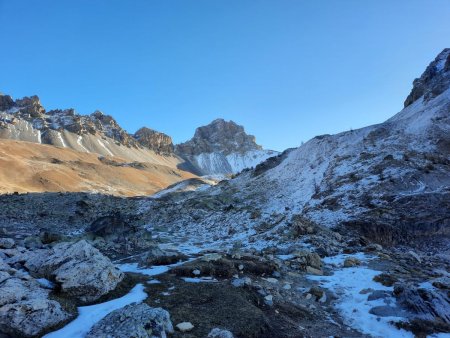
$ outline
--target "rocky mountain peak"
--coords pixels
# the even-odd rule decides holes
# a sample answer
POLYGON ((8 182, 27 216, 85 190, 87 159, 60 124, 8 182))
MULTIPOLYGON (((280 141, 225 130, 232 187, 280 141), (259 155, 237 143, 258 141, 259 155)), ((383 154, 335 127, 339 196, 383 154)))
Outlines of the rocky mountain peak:
POLYGON ((162 154, 172 154, 174 150, 174 146, 171 137, 165 134, 152 129, 146 127, 142 127, 134 134, 134 138, 138 141, 139 144, 145 147, 153 150, 157 153, 162 154))
POLYGON ((425 101, 427 101, 439 95, 450 87, 450 48, 445 48, 429 65, 421 76, 413 81, 413 88, 405 101, 404 106, 406 107, 410 105, 422 96, 425 101))
POLYGON ((177 151, 184 154, 195 155, 206 153, 220 152, 225 154, 229 154, 235 152, 244 152, 252 150, 259 150, 263 149, 260 145, 256 144, 255 137, 246 133, 243 126, 241 126, 232 121, 226 121, 223 119, 216 119, 209 124, 196 129, 194 136, 192 139, 184 143, 177 145, 177 151))
POLYGON ((15 104, 19 109, 22 114, 28 114, 32 117, 41 117, 44 113, 45 115, 45 110, 43 106, 41 104, 40 100, 38 96, 34 95, 35 96, 25 97, 21 99, 16 99, 15 104))
POLYGON ((0 111, 6 111, 10 109, 15 105, 14 101, 11 96, 2 94, 0 92, 0 111))

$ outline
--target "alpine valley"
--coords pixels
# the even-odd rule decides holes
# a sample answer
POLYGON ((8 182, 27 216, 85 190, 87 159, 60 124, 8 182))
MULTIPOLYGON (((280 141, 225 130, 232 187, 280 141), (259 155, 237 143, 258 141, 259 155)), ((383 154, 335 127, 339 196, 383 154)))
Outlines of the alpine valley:
POLYGON ((219 337, 450 337, 450 49, 444 49, 416 80, 402 110, 383 123, 337 134, 318 136, 296 148, 278 152, 264 149, 236 123, 219 119, 197 129, 191 140, 175 145, 169 135, 144 127, 130 135, 113 118, 98 111, 85 117, 70 109, 46 111, 36 95, 15 100, 4 94, 0 99, 0 337, 219 337))

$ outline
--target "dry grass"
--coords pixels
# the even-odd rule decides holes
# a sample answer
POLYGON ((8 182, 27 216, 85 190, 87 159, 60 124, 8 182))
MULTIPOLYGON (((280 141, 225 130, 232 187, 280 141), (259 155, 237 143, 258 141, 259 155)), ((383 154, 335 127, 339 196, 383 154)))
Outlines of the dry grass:
MULTIPOLYGON (((0 193, 22 192, 70 192, 93 191, 122 196, 129 196, 148 195, 179 181, 196 176, 188 172, 182 171, 174 167, 149 163, 145 163, 141 168, 137 168, 105 164, 99 161, 97 154, 79 152, 69 149, 20 141, 6 140, 0 140, 0 193)), ((115 163, 126 163, 124 159, 114 158, 115 163)))

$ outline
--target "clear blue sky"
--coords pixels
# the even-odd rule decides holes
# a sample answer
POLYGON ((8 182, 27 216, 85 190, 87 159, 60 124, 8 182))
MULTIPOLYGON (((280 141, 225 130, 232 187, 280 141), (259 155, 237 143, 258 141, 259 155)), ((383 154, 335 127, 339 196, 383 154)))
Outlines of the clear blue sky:
POLYGON ((279 150, 295 146, 318 134, 333 133, 381 122, 400 110, 414 78, 420 75, 430 61, 445 47, 450 47, 450 1, 446 0, 331 0, 327 1, 277 0, 161 0, 157 1, 76 0, 0 0, 0 91, 16 97, 37 94, 47 109, 72 107, 82 114, 88 114, 98 109, 114 116, 125 129, 132 132, 144 125, 169 134, 178 142, 185 141, 193 135, 195 128, 219 117, 233 120, 246 127, 264 147, 279 150))

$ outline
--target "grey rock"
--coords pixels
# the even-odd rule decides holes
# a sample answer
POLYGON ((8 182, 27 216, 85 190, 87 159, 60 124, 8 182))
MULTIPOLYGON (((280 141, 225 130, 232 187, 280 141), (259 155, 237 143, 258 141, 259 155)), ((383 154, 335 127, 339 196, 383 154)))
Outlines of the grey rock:
POLYGON ((163 133, 144 127, 143 127, 134 134, 134 138, 143 146, 155 151, 156 153, 161 154, 173 154, 174 150, 174 146, 171 137, 163 133))
POLYGON ((64 311, 59 303, 53 300, 48 299, 49 290, 43 288, 33 279, 25 281, 17 278, 10 278, 0 284, 0 331, 18 337, 28 337, 35 336, 46 329, 54 326, 70 318, 69 314, 64 311))
POLYGON ((434 290, 419 288, 409 284, 405 285, 396 284, 394 288, 394 294, 397 299, 398 303, 414 313, 420 318, 427 320, 440 320, 450 325, 450 300, 448 294, 438 289, 434 290))
POLYGON ((374 300, 387 298, 391 296, 391 293, 387 291, 381 290, 374 290, 368 297, 368 301, 372 301, 374 300))
POLYGON ((380 317, 399 316, 399 310, 393 307, 387 306, 377 306, 370 309, 369 312, 370 313, 380 317))
POLYGON ((85 338, 107 338, 111 337, 120 338, 127 338, 131 337, 140 338, 165 338, 169 334, 174 332, 169 313, 165 310, 161 308, 152 308, 146 304, 131 304, 110 313, 93 327, 85 338))
POLYGON ((0 249, 10 249, 14 247, 15 245, 15 243, 13 239, 9 238, 0 238, 0 249))
POLYGON ((60 286, 61 292, 71 296, 75 297, 84 302, 88 302, 93 301, 113 290, 124 277, 123 273, 116 268, 107 257, 103 255, 94 247, 84 240, 74 243, 64 242, 56 245, 51 249, 47 250, 43 250, 33 255, 26 261, 25 266, 35 274, 53 281, 60 286))
POLYGON ((234 338, 234 336, 230 331, 218 328, 213 328, 209 333, 207 337, 210 338, 234 338))
POLYGON ((361 261, 358 259, 354 257, 349 257, 345 259, 343 267, 352 267, 357 266, 361 264, 361 261))
POLYGON ((404 103, 405 108, 410 105, 423 96, 424 100, 427 101, 439 95, 449 87, 450 83, 450 48, 445 48, 427 68, 420 78, 415 79, 413 83, 413 88, 404 103))

